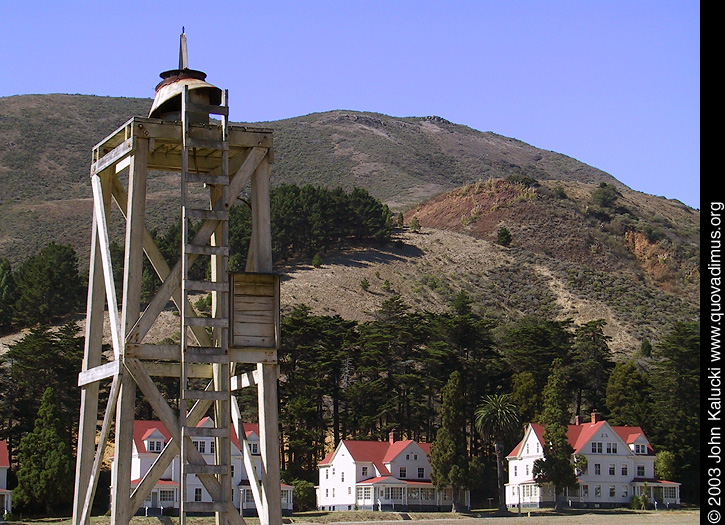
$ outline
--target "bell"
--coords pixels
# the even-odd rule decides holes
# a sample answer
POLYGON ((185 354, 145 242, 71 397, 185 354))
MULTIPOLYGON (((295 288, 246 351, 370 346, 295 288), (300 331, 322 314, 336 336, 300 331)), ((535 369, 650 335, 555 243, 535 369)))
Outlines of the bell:
MULTIPOLYGON (((185 86, 188 86, 190 103, 209 105, 221 105, 222 90, 205 81, 207 75, 200 71, 189 69, 186 47, 186 36, 182 27, 182 33, 180 39, 179 68, 160 73, 162 80, 156 87, 155 98, 148 116, 165 120, 177 121, 181 119, 181 97, 185 86)), ((190 113, 189 122, 199 124, 207 124, 209 120, 209 114, 190 113)))

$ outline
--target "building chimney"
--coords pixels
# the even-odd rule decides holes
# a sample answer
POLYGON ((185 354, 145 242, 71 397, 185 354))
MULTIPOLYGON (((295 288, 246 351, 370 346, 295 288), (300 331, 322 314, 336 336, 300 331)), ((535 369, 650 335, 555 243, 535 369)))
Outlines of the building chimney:
POLYGON ((595 410, 593 410, 591 414, 591 423, 596 423, 603 420, 600 414, 595 410))
POLYGON ((389 442, 391 445, 395 443, 399 438, 398 439, 398 434, 396 430, 392 430, 389 434, 389 442))
POLYGON ((580 415, 576 415, 575 418, 575 425, 581 425, 581 417, 580 415))

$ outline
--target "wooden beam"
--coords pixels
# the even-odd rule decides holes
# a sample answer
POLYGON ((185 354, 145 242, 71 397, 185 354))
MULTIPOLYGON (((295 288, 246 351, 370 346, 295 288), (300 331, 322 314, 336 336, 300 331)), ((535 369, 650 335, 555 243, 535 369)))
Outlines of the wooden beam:
MULTIPOLYGON (((98 415, 99 387, 98 383, 92 383, 81 389, 80 416, 78 434, 77 456, 72 523, 76 525, 89 525, 88 513, 84 506, 94 462, 96 428, 98 415), (84 513, 86 518, 82 520, 84 513)), ((91 235, 91 248, 89 269, 87 307, 82 371, 89 370, 101 364, 105 295, 102 259, 100 253, 101 249, 96 222, 99 220, 94 211, 91 235)), ((102 189, 103 207, 106 212, 110 205, 110 184, 108 183, 109 173, 105 171, 99 174, 102 189)))
MULTIPOLYGON (((127 205, 123 290, 122 323, 125 343, 126 337, 138 320, 140 312, 141 284, 145 214, 145 206, 148 152, 149 144, 147 139, 136 139, 136 148, 129 165, 129 188, 127 205)), ((131 469, 136 390, 136 384, 130 374, 125 374, 121 378, 118 404, 116 413, 114 469, 112 476, 112 482, 116 496, 112 502, 111 525, 127 525, 135 511, 130 509, 128 496, 131 492, 131 469)), ((125 346, 123 350, 125 356, 125 346)))
POLYGON ((119 372, 121 365, 121 360, 115 360, 110 362, 97 366, 87 370, 83 370, 79 373, 78 386, 82 387, 87 386, 93 383, 116 376, 119 372))
POLYGON ((118 310, 115 286, 112 267, 110 251, 110 242, 108 234, 106 214, 103 203, 103 191, 99 175, 92 175, 91 181, 94 197, 94 210, 97 218, 96 225, 106 293, 106 301, 108 305, 109 319, 112 343, 115 357, 117 360, 121 354, 121 337, 120 318, 118 310))

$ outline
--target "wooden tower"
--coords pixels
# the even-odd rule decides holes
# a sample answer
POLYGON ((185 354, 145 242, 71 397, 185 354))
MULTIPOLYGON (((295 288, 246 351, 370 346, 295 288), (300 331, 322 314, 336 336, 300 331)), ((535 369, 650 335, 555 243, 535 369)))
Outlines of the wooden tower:
POLYGON ((279 344, 279 279, 272 271, 269 199, 270 165, 272 161, 272 130, 229 124, 227 93, 205 82, 205 74, 187 68, 186 38, 182 31, 179 68, 164 73, 148 118, 132 118, 93 148, 90 175, 94 201, 84 359, 79 381, 81 400, 73 525, 87 525, 107 442, 113 438, 115 446, 111 485, 112 524, 127 524, 176 456, 180 455, 180 523, 184 525, 187 513, 215 512, 217 525, 245 523, 232 501, 230 432, 234 426, 242 444, 245 465, 262 524, 281 525, 277 390, 277 351, 279 344), (147 173, 151 170, 180 173, 182 243, 179 261, 170 269, 145 225, 147 173), (137 388, 172 436, 137 487, 131 485, 132 432, 137 388), (247 187, 252 213, 252 233, 245 273, 229 274, 228 218, 230 208, 247 187), (257 386, 263 479, 257 481, 234 393, 239 388, 257 386), (122 290, 115 289, 109 242, 109 216, 114 202, 125 220, 125 245, 122 290), (149 344, 144 338, 170 299, 179 313, 180 344, 149 344), (145 256, 163 283, 147 306, 141 310, 141 274, 145 256), (154 377, 180 378, 179 410, 172 408, 160 393, 154 377), (199 436, 215 438, 215 462, 208 465, 190 439, 199 436), (190 475, 197 475, 214 502, 195 502, 185 486, 190 475), (188 297, 194 293, 212 294, 211 317, 198 316, 188 297), (209 259, 210 277, 192 279, 194 262, 205 256, 209 259), (98 429, 100 385, 110 380, 109 397, 98 429), (197 423, 211 411, 216 428, 198 428, 197 423), (104 335, 112 341, 113 356, 101 355, 104 335), (246 373, 236 375, 237 363, 246 364, 246 373), (104 334, 105 308, 110 321, 104 334), (220 120, 210 123, 209 115, 218 115, 220 120), (198 227, 192 236, 191 221, 198 227))

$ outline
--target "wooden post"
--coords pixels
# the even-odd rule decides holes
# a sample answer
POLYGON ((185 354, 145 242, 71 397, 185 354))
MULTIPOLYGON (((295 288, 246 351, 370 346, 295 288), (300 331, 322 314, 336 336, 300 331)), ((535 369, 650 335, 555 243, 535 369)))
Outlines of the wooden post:
MULTIPOLYGON (((148 139, 137 139, 135 152, 131 158, 129 169, 129 187, 126 230, 123 291, 122 326, 124 336, 129 334, 137 321, 140 313, 141 273, 142 273, 146 183, 148 155, 148 139)), ((112 482, 116 496, 113 501, 112 516, 112 525, 127 525, 131 517, 130 501, 131 489, 131 461, 133 437, 133 425, 135 410, 136 384, 131 374, 124 373, 121 380, 116 416, 116 435, 113 478, 112 482)), ((124 340, 122 357, 125 358, 126 346, 124 340)))
MULTIPOLYGON (((89 271, 84 356, 81 371, 87 371, 101 364, 104 307, 105 301, 105 288, 102 262, 100 254, 101 248, 96 221, 103 220, 94 213, 93 218, 89 271)), ((73 514, 73 523, 78 525, 84 510, 84 502, 94 460, 96 429, 98 416, 99 382, 94 382, 81 389, 80 420, 79 424, 73 514)), ((104 200, 103 205, 108 213, 111 194, 109 178, 109 169, 100 174, 104 200)), ((87 518, 84 523, 90 523, 87 518)), ((90 516, 88 511, 85 515, 90 516)))
MULTIPOLYGON (((279 438, 278 421, 277 364, 257 363, 257 369, 260 380, 258 384, 258 394, 260 437, 260 447, 262 462, 262 490, 267 504, 260 518, 262 525, 282 525, 281 507, 279 438)), ((251 255, 255 272, 263 273, 272 272, 270 204, 269 199, 270 169, 267 156, 259 164, 253 175, 251 183, 253 222, 256 226, 254 233, 254 251, 251 255)))

